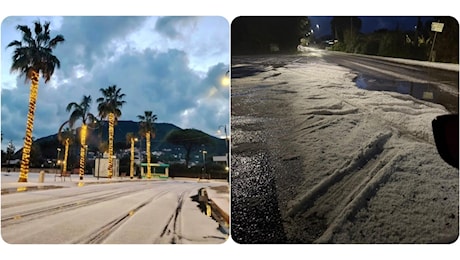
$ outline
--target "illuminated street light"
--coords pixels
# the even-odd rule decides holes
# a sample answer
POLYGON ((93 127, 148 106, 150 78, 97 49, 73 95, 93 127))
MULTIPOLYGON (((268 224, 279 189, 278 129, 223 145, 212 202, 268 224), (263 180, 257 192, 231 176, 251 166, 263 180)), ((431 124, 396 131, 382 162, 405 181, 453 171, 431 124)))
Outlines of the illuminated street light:
POLYGON ((206 164, 206 157, 207 151, 205 150, 202 151, 203 157, 203 172, 206 176, 207 175, 206 164))
POLYGON ((221 81, 221 85, 224 87, 228 87, 230 85, 230 81, 229 72, 228 70, 225 75, 222 77, 221 81))
POLYGON ((226 166, 225 168, 227 172, 229 169, 229 140, 227 132, 227 128, 226 125, 220 125, 218 129, 218 133, 220 133, 220 129, 222 128, 224 129, 226 145, 226 166))
POLYGON ((61 148, 57 148, 57 155, 56 162, 58 162, 60 157, 61 148))
POLYGON ((61 148, 57 148, 57 153, 56 164, 57 168, 56 166, 56 173, 57 171, 57 170, 60 166, 60 159, 59 161, 60 156, 61 148))

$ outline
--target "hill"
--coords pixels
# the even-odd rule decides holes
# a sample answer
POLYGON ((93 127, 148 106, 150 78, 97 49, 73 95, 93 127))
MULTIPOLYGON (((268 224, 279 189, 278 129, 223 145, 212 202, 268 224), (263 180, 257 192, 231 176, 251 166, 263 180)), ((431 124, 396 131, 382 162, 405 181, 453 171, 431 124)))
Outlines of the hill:
MULTIPOLYGON (((57 148, 63 148, 63 145, 59 143, 57 133, 49 136, 39 138, 34 141, 34 146, 32 150, 32 163, 42 163, 40 161, 57 158, 58 153, 57 148)), ((155 138, 151 140, 151 151, 181 151, 182 147, 173 145, 166 142, 166 136, 172 131, 182 129, 173 124, 167 123, 154 123, 156 134, 155 138)), ((139 128, 139 122, 131 121, 126 121, 120 120, 115 127, 114 132, 114 148, 117 153, 129 148, 129 144, 126 140, 127 133, 131 132, 138 136, 139 128)), ((108 124, 105 120, 99 129, 90 129, 87 139, 88 149, 88 153, 97 153, 100 149, 100 143, 108 141, 108 124)), ((205 147, 209 156, 220 155, 225 155, 226 151, 226 143, 224 139, 220 139, 207 134, 212 140, 212 144, 205 147)), ((79 151, 78 138, 76 142, 70 147, 70 155, 78 155, 79 151)), ((145 149, 145 140, 141 139, 142 143, 136 143, 136 147, 141 146, 143 152, 145 149)), ((22 152, 22 148, 15 153, 14 158, 19 158, 22 152)), ((78 136, 79 127, 76 132, 78 136)))

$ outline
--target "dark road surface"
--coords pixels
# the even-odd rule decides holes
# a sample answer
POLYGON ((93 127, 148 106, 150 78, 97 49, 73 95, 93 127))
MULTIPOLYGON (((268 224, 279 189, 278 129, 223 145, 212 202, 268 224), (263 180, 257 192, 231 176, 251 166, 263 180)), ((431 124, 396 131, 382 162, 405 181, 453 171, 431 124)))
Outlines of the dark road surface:
POLYGON ((458 88, 459 82, 458 65, 456 71, 427 66, 404 63, 395 62, 388 59, 379 59, 371 56, 353 55, 336 52, 332 52, 322 58, 327 61, 350 69, 358 75, 355 80, 358 87, 370 90, 378 90, 391 91, 410 95, 418 99, 429 101, 443 105, 452 113, 458 113, 458 88))

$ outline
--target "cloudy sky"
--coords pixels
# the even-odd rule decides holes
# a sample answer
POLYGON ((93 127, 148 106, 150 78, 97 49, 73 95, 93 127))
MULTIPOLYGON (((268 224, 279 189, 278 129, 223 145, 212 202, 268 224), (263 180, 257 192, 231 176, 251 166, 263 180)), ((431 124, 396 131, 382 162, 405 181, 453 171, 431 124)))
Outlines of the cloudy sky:
POLYGON ((12 40, 21 40, 21 35, 16 29, 17 24, 33 27, 33 21, 51 21, 51 37, 61 34, 65 37, 65 42, 57 46, 53 53, 61 60, 61 68, 56 70, 51 80, 46 85, 42 79, 40 81, 33 136, 39 138, 56 133, 59 127, 70 116, 65 107, 71 102, 79 103, 84 95, 91 95, 93 100, 91 112, 97 116, 97 98, 101 97, 100 89, 116 84, 126 95, 120 120, 129 120, 138 121, 137 116, 151 109, 158 118, 157 122, 171 123, 183 128, 195 128, 216 136, 220 125, 229 125, 229 86, 221 82, 229 68, 229 24, 225 18, 217 16, 178 17, 104 16, 67 16, 63 17, 8 17, 3 20, 1 26, 1 128, 3 135, 2 147, 6 145, 9 140, 13 140, 17 150, 22 147, 27 113, 30 83, 16 73, 10 73, 11 59, 14 48, 5 48, 12 40))

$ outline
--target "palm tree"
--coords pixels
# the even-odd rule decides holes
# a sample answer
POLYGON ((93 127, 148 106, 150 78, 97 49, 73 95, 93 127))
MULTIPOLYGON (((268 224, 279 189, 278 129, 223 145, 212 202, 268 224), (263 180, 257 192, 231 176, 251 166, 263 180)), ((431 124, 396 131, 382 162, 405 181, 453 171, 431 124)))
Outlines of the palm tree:
POLYGON ((113 148, 114 126, 118 119, 122 114, 120 109, 126 101, 122 100, 125 95, 120 93, 121 89, 116 87, 116 85, 112 85, 104 89, 103 88, 99 89, 101 90, 103 97, 97 98, 99 115, 101 119, 108 118, 109 126, 108 133, 109 145, 108 172, 107 177, 111 178, 113 174, 113 148))
POLYGON ((157 119, 157 115, 153 115, 152 111, 144 111, 144 115, 138 115, 138 119, 141 120, 140 123, 140 134, 145 136, 146 142, 147 165, 147 178, 151 178, 151 169, 150 164, 151 160, 150 145, 150 140, 151 138, 155 138, 156 132, 154 125, 154 121, 158 120, 157 119))
POLYGON ((85 170, 86 152, 87 147, 86 142, 87 130, 88 124, 97 121, 96 117, 91 113, 89 112, 91 103, 92 101, 91 96, 83 96, 82 101, 78 104, 74 102, 69 103, 66 109, 69 113, 73 108, 73 110, 70 116, 69 121, 70 128, 72 128, 75 122, 81 119, 82 125, 80 131, 80 155, 79 172, 80 180, 83 180, 85 170))
POLYGON ((137 137, 131 132, 130 132, 126 134, 126 141, 130 143, 130 179, 133 179, 134 173, 134 145, 136 141, 138 141, 137 137))
POLYGON ((53 55, 52 51, 59 43, 64 41, 63 35, 58 35, 52 39, 50 38, 49 22, 45 22, 43 26, 40 22, 34 22, 34 37, 31 30, 27 25, 18 25, 17 28, 22 34, 22 41, 15 40, 8 44, 7 47, 15 47, 12 59, 11 72, 16 71, 20 73, 20 76, 24 76, 26 82, 31 80, 28 111, 24 143, 19 177, 18 182, 27 182, 30 162, 30 155, 32 144, 32 136, 36 102, 38 96, 39 78, 41 73, 47 84, 53 74, 56 67, 60 68, 60 62, 57 57, 53 55))
POLYGON ((68 127, 64 128, 65 125, 69 123, 69 119, 60 126, 60 127, 58 131, 58 141, 64 145, 64 156, 62 164, 61 172, 64 173, 67 171, 67 165, 69 146, 73 143, 74 139, 74 134, 72 130, 68 127))

